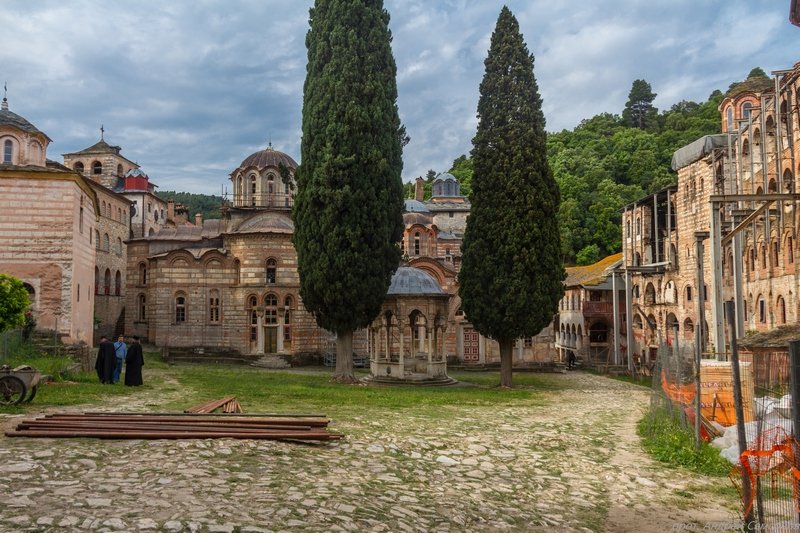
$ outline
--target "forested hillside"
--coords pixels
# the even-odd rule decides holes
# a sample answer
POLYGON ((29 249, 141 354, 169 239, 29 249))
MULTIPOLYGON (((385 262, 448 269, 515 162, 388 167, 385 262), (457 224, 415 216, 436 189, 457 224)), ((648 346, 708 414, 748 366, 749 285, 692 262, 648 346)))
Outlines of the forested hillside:
POLYGON ((194 215, 198 213, 202 213, 204 219, 221 219, 220 208, 223 203, 223 199, 221 196, 191 193, 171 191, 158 191, 156 195, 165 200, 173 199, 177 203, 183 204, 188 209, 190 221, 194 221, 194 215))
MULTIPOLYGON (((718 107, 724 96, 720 90, 713 91, 706 102, 681 101, 661 112, 652 105, 656 95, 645 80, 636 80, 632 85, 627 104, 620 114, 603 113, 582 121, 576 128, 548 134, 548 157, 554 177, 561 190, 561 206, 559 214, 564 260, 566 264, 589 264, 621 250, 620 220, 622 207, 646 195, 675 183, 678 176, 669 168, 674 151, 702 136, 721 132, 721 121, 718 107)), ((469 194, 473 170, 470 157, 463 155, 456 159, 449 171, 461 182, 463 194, 469 194)), ((432 170, 426 175, 426 198, 430 196, 430 184, 438 173, 432 170)), ((765 76, 761 69, 755 67, 747 78, 765 76)), ((408 197, 413 197, 413 185, 409 184, 407 188, 408 197)))

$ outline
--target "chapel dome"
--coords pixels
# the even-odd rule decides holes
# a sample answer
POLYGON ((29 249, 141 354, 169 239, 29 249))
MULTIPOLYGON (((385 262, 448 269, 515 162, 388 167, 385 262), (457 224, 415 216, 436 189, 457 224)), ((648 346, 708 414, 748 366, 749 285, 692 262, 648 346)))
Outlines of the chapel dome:
POLYGON ((392 277, 390 286, 386 295, 446 295, 434 277, 430 274, 420 269, 412 267, 399 267, 392 277))
POLYGON ((30 134, 37 134, 44 135, 49 141, 50 139, 46 135, 26 119, 18 114, 11 112, 8 108, 8 103, 5 97, 0 108, 0 126, 9 126, 30 134))
POLYGON ((277 168, 281 163, 291 170, 295 170, 298 166, 294 159, 285 153, 274 149, 270 144, 266 149, 256 152, 245 158, 239 166, 242 169, 250 167, 254 167, 258 169, 262 169, 268 167, 273 167, 277 168))

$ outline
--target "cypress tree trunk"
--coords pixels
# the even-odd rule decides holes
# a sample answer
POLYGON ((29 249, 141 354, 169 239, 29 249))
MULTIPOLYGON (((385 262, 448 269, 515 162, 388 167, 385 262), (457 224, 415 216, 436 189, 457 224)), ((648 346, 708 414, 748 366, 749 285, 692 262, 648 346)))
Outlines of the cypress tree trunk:
POLYGON ((337 347, 337 354, 335 371, 333 375, 333 380, 340 383, 354 383, 359 381, 355 376, 352 356, 353 350, 353 332, 337 333, 336 349, 337 347))
POLYGON ((500 339, 498 340, 500 351, 501 361, 500 382, 500 386, 509 388, 513 387, 512 377, 513 355, 513 349, 514 339, 500 339))

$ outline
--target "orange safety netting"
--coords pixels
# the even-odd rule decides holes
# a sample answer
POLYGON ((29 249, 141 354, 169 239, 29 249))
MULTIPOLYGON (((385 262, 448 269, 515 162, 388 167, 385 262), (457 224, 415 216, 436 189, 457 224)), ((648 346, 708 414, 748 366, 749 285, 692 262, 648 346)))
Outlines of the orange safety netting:
POLYGON ((795 450, 798 445, 798 441, 788 436, 782 427, 775 427, 760 433, 751 446, 740 455, 740 463, 731 470, 730 477, 739 492, 743 502, 745 516, 751 511, 756 495, 756 486, 758 478, 769 477, 769 485, 772 497, 778 495, 780 482, 789 483, 792 488, 792 500, 795 510, 800 511, 800 499, 798 489, 800 489, 800 473, 795 462, 795 450), (746 478, 749 489, 749 496, 745 497, 742 484, 746 478))
POLYGON ((661 378, 662 388, 671 401, 686 405, 691 404, 694 400, 696 392, 695 384, 685 384, 671 383, 667 377, 666 373, 663 369, 661 372, 661 378))

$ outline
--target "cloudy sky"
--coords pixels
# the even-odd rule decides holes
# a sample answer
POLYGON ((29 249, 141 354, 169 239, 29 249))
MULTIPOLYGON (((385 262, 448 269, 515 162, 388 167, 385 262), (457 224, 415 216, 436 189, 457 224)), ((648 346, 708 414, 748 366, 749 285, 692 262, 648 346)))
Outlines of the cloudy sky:
MULTIPOLYGON (((98 140, 103 123, 107 142, 121 146, 124 156, 139 163, 160 188, 219 194, 230 173, 247 156, 270 142, 299 161, 302 95, 306 61, 305 39, 311 0, 196 1, 4 0, 0 17, 0 82, 7 81, 10 107, 53 138, 47 156, 61 162, 61 154, 86 148, 98 140)), ((633 80, 646 79, 658 95, 654 104, 662 110, 683 99, 702 101, 715 89, 725 90, 757 65, 768 71, 789 68, 800 59, 800 29, 788 24, 789 0, 508 0, 532 53, 549 131, 574 128, 581 120, 602 112, 621 113, 633 80)), ((408 181, 430 169, 446 171, 457 156, 469 152, 476 125, 478 90, 491 33, 503 2, 487 0, 386 0, 398 71, 399 111, 411 139, 404 152, 404 180, 408 181)))

